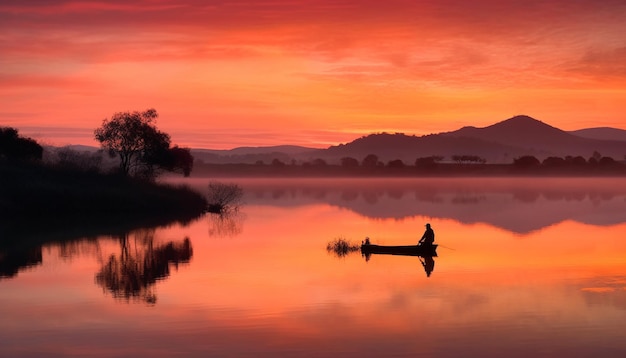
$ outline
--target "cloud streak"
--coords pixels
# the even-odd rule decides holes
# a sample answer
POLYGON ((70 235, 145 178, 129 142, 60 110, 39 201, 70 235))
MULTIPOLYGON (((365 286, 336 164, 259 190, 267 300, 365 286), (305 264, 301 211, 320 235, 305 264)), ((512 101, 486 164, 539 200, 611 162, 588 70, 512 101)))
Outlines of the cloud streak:
MULTIPOLYGON (((214 118, 217 128, 225 121, 242 131, 271 127, 271 132, 325 129, 331 126, 348 132, 377 127, 402 127, 419 134, 425 128, 448 130, 462 118, 478 118, 474 125, 489 124, 521 112, 540 117, 555 125, 575 123, 574 127, 618 124, 622 110, 614 101, 626 102, 623 27, 626 17, 626 4, 622 1, 510 1, 480 0, 476 2, 409 0, 369 1, 339 0, 298 1, 292 0, 252 1, 148 0, 138 1, 61 1, 0 2, 0 91, 4 96, 0 103, 5 112, 18 113, 33 105, 49 114, 39 122, 61 121, 64 126, 85 125, 85 118, 96 118, 88 123, 97 126, 101 118, 120 110, 155 106, 163 112, 186 116, 179 128, 187 128, 205 118, 214 118), (587 107, 573 108, 580 92, 602 104, 590 113, 587 107)), ((19 126, 18 117, 11 117, 10 124, 19 126)))

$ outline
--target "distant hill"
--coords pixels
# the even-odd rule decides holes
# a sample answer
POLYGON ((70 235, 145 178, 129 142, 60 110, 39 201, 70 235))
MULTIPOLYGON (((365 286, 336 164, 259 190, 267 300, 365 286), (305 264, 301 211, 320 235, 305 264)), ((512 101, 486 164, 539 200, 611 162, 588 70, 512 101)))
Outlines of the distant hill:
MULTIPOLYGON (((330 163, 339 163, 342 157, 351 157, 361 161, 369 154, 375 154, 383 163, 400 158, 406 165, 413 165, 418 157, 443 156, 445 161, 450 161, 453 155, 470 155, 482 157, 489 163, 511 163, 515 158, 525 155, 533 155, 541 160, 550 156, 582 156, 587 159, 597 152, 604 156, 610 156, 617 160, 623 160, 626 154, 626 130, 611 128, 590 128, 567 132, 528 116, 519 115, 483 128, 469 126, 453 131, 423 136, 383 133, 371 134, 347 143, 320 149, 299 146, 285 145, 258 147, 240 147, 228 150, 191 149, 192 154, 196 160, 214 164, 237 163, 253 164, 260 161, 269 165, 275 158, 287 164, 295 161, 300 163, 320 158, 330 163)), ((77 151, 95 151, 100 148, 81 146, 70 146, 77 151)))
POLYGON ((329 161, 337 161, 344 157, 353 157, 359 160, 370 154, 376 154, 381 162, 385 163, 391 160, 400 159, 407 165, 413 165, 417 158, 431 156, 444 156, 449 161, 451 156, 467 154, 480 156, 491 162, 505 159, 500 157, 509 153, 517 152, 517 149, 505 144, 490 142, 475 138, 446 136, 441 134, 422 136, 409 136, 399 133, 394 134, 382 133, 363 137, 349 143, 328 148, 320 155, 329 161))
POLYGON ((492 163, 511 163, 513 159, 523 155, 533 155, 541 160, 550 156, 582 156, 588 159, 595 152, 621 160, 626 154, 626 141, 590 139, 572 134, 530 117, 521 115, 483 128, 467 127, 454 131, 418 137, 401 134, 375 134, 360 138, 352 142, 328 148, 322 155, 329 160, 337 160, 342 157, 349 156, 361 160, 368 154, 376 154, 382 162, 401 158, 407 165, 412 165, 416 158, 434 155, 444 156, 449 161, 453 155, 475 155, 483 158, 492 163))
POLYGON ((491 142, 499 143, 521 148, 534 148, 540 150, 545 150, 552 151, 556 148, 560 148, 564 146, 574 146, 579 144, 579 138, 559 129, 527 116, 520 115, 492 125, 483 128, 469 127, 465 127, 453 132, 442 133, 447 136, 473 138, 491 142))
POLYGON ((269 164, 275 159, 281 160, 283 162, 287 163, 298 158, 306 157, 310 154, 320 151, 320 149, 289 145, 281 145, 277 146, 253 147, 238 147, 233 149, 227 150, 195 149, 190 150, 195 159, 200 160, 206 163, 244 163, 253 164, 259 161, 269 164))
POLYGON ((542 158, 549 156, 565 156, 570 155, 575 156, 579 155, 589 159, 596 151, 603 155, 621 159, 626 153, 626 141, 606 140, 584 138, 551 126, 528 116, 520 115, 484 128, 466 127, 456 131, 444 134, 449 136, 474 138, 509 145, 523 149, 526 154, 533 155, 542 158))
POLYGON ((581 137, 585 138, 603 140, 609 140, 626 141, 626 130, 608 127, 597 127, 595 128, 590 128, 577 130, 573 131, 569 131, 568 133, 581 137))

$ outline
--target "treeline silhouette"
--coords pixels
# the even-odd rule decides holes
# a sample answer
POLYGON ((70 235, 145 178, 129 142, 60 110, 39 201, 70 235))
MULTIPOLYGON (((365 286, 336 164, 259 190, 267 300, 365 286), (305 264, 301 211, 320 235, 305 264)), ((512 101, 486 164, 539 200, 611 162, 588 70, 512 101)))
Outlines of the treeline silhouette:
MULTIPOLYGON (((194 161, 187 157, 188 151, 177 147, 169 148, 169 140, 164 141, 169 154, 155 160, 154 143, 147 142, 134 138, 145 146, 134 147, 135 151, 129 154, 137 167, 143 169, 135 171, 126 171, 116 166, 112 167, 103 164, 103 153, 82 153, 66 148, 56 152, 53 160, 43 160, 45 149, 33 139, 20 136, 17 129, 3 126, 0 130, 0 231, 19 222, 28 222, 34 220, 52 222, 62 217, 81 217, 80 221, 103 220, 118 218, 141 220, 145 218, 167 218, 180 221, 189 220, 202 214, 207 206, 206 197, 184 186, 174 186, 156 183, 154 179, 160 171, 170 169, 189 174, 192 165, 175 165, 171 155, 180 155, 182 162, 187 163, 194 161)), ((123 126, 117 130, 125 136, 124 130, 134 130, 123 126)), ((114 149, 108 148, 114 158, 116 154, 114 149)), ((9 240, 3 234, 0 241, 9 240)), ((155 151, 159 152, 164 146, 155 151)), ((67 222, 72 220, 62 219, 67 222)))
POLYGON ((542 161, 534 156, 522 156, 514 159, 512 163, 506 164, 490 164, 482 157, 474 155, 452 155, 448 161, 444 156, 436 156, 418 157, 414 162, 409 164, 399 159, 383 162, 374 154, 369 154, 360 161, 353 157, 342 157, 339 164, 331 164, 321 157, 307 161, 297 161, 285 162, 277 158, 268 163, 259 160, 254 164, 235 163, 225 164, 205 163, 197 160, 194 165, 194 176, 202 176, 206 175, 217 176, 239 175, 246 176, 414 176, 515 175, 626 175, 626 163, 600 154, 596 152, 588 160, 581 156, 547 157, 542 161))

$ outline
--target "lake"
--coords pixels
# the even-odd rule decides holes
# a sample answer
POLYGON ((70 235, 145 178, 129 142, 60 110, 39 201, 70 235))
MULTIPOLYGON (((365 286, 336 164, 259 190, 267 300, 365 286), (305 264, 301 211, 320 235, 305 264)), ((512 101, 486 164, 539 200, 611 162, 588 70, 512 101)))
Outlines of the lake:
MULTIPOLYGON (((219 179, 242 185, 245 195, 239 210, 225 216, 210 214, 185 225, 140 229, 115 235, 45 242, 41 245, 2 247, 0 251, 0 357, 141 357, 338 357, 626 357, 626 178, 578 179, 554 178, 404 179, 219 179), (418 242, 428 222, 435 229, 438 256, 431 259, 432 271, 427 275, 422 257, 373 255, 368 260, 356 251, 341 257, 326 249, 328 243, 339 238, 358 244, 367 237, 377 245, 409 245, 418 242)), ((184 182, 205 191, 207 179, 189 179, 184 182)))

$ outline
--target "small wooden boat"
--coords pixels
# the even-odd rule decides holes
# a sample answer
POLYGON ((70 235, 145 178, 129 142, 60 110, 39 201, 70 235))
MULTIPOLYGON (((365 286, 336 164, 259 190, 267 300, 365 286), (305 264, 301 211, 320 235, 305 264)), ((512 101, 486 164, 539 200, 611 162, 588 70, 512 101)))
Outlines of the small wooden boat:
POLYGON ((376 245, 365 243, 361 245, 361 253, 365 255, 376 254, 399 255, 412 256, 433 257, 437 257, 436 249, 438 245, 434 244, 429 246, 418 245, 400 246, 390 246, 376 245))

